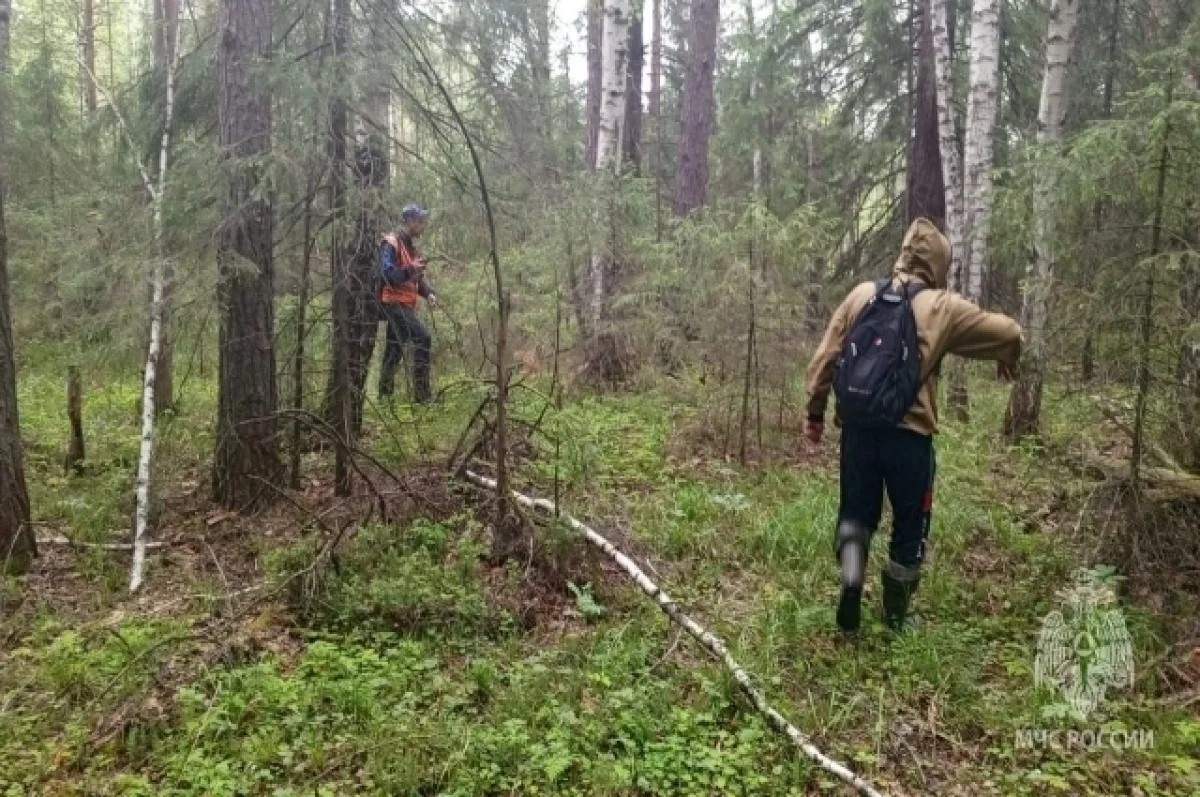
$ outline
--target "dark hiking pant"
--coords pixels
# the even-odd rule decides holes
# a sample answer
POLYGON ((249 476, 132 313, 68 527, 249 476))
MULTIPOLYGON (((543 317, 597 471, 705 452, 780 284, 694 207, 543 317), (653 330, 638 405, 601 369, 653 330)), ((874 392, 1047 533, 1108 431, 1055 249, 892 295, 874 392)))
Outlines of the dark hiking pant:
POLYGON ((404 347, 411 342, 413 349, 413 385, 415 402, 424 403, 431 399, 430 379, 431 361, 431 337, 419 319, 415 309, 399 304, 392 303, 383 305, 383 311, 387 326, 386 343, 379 383, 379 394, 381 398, 392 396, 396 370, 403 357, 404 347))
POLYGON ((894 514, 888 570, 904 581, 915 579, 923 562, 930 523, 936 465, 932 437, 901 428, 882 429, 845 428, 842 433, 840 472, 839 527, 850 521, 872 535, 880 523, 885 488, 894 514))

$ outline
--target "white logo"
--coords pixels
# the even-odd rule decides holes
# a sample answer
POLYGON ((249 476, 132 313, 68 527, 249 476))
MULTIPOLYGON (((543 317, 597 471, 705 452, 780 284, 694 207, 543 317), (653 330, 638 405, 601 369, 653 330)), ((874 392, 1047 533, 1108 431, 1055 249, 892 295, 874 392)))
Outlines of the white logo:
POLYGON ((1106 572, 1098 570, 1083 570, 1076 573, 1073 585, 1059 593, 1065 611, 1053 611, 1044 618, 1038 640, 1034 674, 1037 687, 1057 689, 1080 717, 1085 718, 1100 704, 1109 688, 1133 687, 1134 678, 1132 642, 1113 590, 1105 581, 1106 572))

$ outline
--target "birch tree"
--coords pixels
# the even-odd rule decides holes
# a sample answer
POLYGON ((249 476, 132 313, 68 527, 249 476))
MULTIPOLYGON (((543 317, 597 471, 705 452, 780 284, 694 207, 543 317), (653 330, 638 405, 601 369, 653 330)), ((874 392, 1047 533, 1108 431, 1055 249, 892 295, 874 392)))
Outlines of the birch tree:
POLYGON ((950 287, 964 293, 961 269, 963 245, 963 189, 962 162, 955 126, 953 88, 953 50, 950 32, 954 24, 952 0, 930 0, 930 11, 936 83, 939 147, 945 191, 945 231, 952 248, 952 259, 950 269, 950 287))
POLYGON ((0 577, 6 572, 20 573, 26 570, 37 551, 30 520, 30 507, 24 470, 24 457, 20 430, 16 384, 15 346, 12 329, 11 298, 8 274, 8 241, 4 215, 4 201, 7 194, 7 132, 10 116, 9 89, 9 49, 11 10, 11 0, 0 0, 0 577))
POLYGON ((1013 387, 1005 419, 1005 433, 1011 440, 1037 433, 1040 425, 1040 410, 1046 366, 1046 342, 1049 301, 1056 260, 1055 242, 1057 216, 1053 198, 1058 179, 1058 166, 1053 149, 1063 137, 1067 104, 1066 87, 1068 67, 1074 47, 1081 0, 1051 0, 1050 17, 1045 43, 1045 62, 1039 106, 1037 139, 1043 160, 1038 170, 1033 189, 1034 248, 1027 266, 1021 315, 1027 349, 1018 377, 1013 387))
MULTIPOLYGON (((165 112, 164 135, 169 138, 175 112, 175 93, 178 87, 177 73, 180 25, 180 0, 150 0, 154 10, 153 58, 156 78, 160 79, 169 107, 165 112)), ((160 352, 157 365, 156 392, 156 413, 160 413, 174 404, 174 336, 172 327, 174 287, 174 264, 169 258, 164 261, 163 295, 161 305, 160 352)), ((160 148, 158 166, 160 183, 167 168, 166 159, 169 151, 160 148)), ((167 244, 163 237, 162 244, 165 253, 167 244)))
POLYGON ((994 139, 998 113, 999 97, 1000 0, 973 0, 971 15, 969 81, 965 158, 964 217, 963 234, 964 242, 963 275, 961 292, 976 303, 982 303, 993 187, 994 139))
POLYGON ((626 117, 627 79, 629 46, 630 0, 605 0, 601 44, 601 99, 596 139, 596 172, 602 175, 607 196, 596 227, 610 237, 606 244, 595 249, 590 260, 591 293, 589 310, 592 345, 589 359, 594 373, 610 376, 615 365, 615 343, 611 330, 606 329, 606 295, 612 288, 607 284, 612 271, 615 252, 615 241, 611 239, 615 229, 616 195, 622 159, 623 125, 626 117))
MULTIPOLYGON (((144 163, 137 161, 145 190, 151 201, 155 250, 151 280, 151 321, 148 348, 143 373, 143 385, 141 406, 142 420, 135 490, 136 494, 130 591, 138 591, 144 579, 145 558, 151 499, 151 472, 155 438, 156 406, 158 369, 163 352, 170 270, 166 249, 164 206, 170 162, 171 140, 174 121, 181 26, 177 24, 171 28, 172 38, 166 70, 166 90, 164 123, 159 143, 157 182, 152 180, 144 163)), ((119 115, 118 124, 129 138, 128 126, 119 115)), ((105 97, 115 112, 116 106, 111 97, 105 97)), ((130 138, 130 152, 138 152, 130 138)))
POLYGON ((277 442, 273 293, 274 276, 272 207, 261 189, 260 160, 271 151, 271 96, 261 64, 270 55, 273 0, 222 0, 219 11, 218 88, 218 121, 220 154, 229 168, 226 217, 219 232, 217 260, 221 274, 218 295, 221 312, 217 437, 213 471, 214 498, 224 507, 248 511, 273 500, 275 494, 262 483, 276 483, 283 473, 277 442))

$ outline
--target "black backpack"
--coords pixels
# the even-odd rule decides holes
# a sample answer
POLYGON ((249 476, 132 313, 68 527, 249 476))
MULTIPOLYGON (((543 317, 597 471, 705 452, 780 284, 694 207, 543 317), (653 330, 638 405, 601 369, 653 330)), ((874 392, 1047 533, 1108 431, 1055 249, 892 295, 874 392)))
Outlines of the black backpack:
POLYGON ((916 322, 911 304, 911 298, 926 287, 920 283, 904 283, 897 289, 892 288, 890 278, 876 282, 877 290, 858 315, 843 345, 837 363, 833 384, 839 415, 844 426, 884 428, 898 425, 916 401, 922 386, 922 364, 918 346, 916 322))

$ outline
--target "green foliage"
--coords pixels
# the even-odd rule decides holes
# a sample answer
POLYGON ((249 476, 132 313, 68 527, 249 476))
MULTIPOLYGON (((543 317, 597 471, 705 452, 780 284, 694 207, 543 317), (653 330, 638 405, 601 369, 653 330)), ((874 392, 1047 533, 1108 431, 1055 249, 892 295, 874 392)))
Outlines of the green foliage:
POLYGON ((423 634, 461 634, 490 633, 503 629, 508 620, 487 604, 478 577, 478 561, 485 547, 477 537, 478 526, 462 517, 453 522, 460 533, 451 540, 449 527, 419 519, 404 529, 379 524, 360 528, 335 552, 333 562, 316 575, 305 572, 316 559, 316 542, 277 552, 271 565, 276 579, 287 586, 294 605, 313 622, 344 628, 371 627, 423 634))

